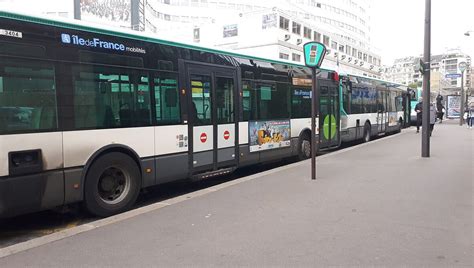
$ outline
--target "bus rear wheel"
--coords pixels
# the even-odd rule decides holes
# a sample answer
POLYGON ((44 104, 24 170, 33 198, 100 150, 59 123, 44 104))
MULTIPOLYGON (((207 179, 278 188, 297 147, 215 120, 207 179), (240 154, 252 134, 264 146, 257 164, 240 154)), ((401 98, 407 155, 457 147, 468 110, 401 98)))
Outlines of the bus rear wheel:
POLYGON ((304 135, 301 139, 300 141, 299 152, 299 158, 300 160, 304 160, 310 158, 311 156, 311 143, 310 139, 311 139, 308 135, 304 135))
POLYGON ((135 202, 139 193, 141 185, 141 178, 139 169, 135 161, 127 155, 122 153, 114 152, 105 155, 96 160, 91 166, 86 176, 84 198, 84 204, 87 211, 94 215, 105 217, 119 213, 128 210, 135 202))

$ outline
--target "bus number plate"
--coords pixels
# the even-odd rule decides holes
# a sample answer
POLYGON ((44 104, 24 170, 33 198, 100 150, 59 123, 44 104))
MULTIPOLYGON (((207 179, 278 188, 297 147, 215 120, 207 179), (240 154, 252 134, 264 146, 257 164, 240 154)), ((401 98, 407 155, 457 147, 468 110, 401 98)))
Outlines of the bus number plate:
POLYGON ((20 32, 3 29, 0 29, 0 35, 9 36, 9 37, 22 38, 22 33, 20 32))

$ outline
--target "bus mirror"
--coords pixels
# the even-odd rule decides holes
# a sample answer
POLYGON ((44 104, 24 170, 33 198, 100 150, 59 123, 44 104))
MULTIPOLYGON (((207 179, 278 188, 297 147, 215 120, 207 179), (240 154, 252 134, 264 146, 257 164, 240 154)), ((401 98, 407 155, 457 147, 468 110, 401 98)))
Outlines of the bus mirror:
POLYGON ((177 105, 177 94, 175 89, 169 88, 165 90, 165 98, 167 105, 167 107, 176 107, 177 105))

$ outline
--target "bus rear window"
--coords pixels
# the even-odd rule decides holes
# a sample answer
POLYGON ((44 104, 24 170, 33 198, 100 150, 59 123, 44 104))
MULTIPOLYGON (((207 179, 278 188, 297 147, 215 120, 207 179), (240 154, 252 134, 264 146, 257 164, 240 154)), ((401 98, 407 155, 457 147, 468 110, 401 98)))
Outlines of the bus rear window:
POLYGON ((57 110, 55 81, 53 65, 36 61, 22 60, 10 61, 12 60, 0 59, 0 134, 23 132, 45 131, 57 129, 57 110))

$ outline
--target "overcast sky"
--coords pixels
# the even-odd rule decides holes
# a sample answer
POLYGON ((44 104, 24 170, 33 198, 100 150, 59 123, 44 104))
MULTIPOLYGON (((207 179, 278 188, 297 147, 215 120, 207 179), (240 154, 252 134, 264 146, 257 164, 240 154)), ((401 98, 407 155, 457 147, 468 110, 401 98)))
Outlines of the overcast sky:
MULTIPOLYGON (((383 64, 391 65, 394 59, 406 56, 416 56, 423 53, 424 32, 425 0, 373 0, 372 19, 372 34, 373 44, 381 55, 383 64)), ((464 33, 469 30, 474 30, 474 0, 432 0, 432 37, 431 50, 432 54, 438 54, 446 52, 450 48, 459 48, 472 57, 474 56, 474 31, 470 37, 466 37, 464 33)))

